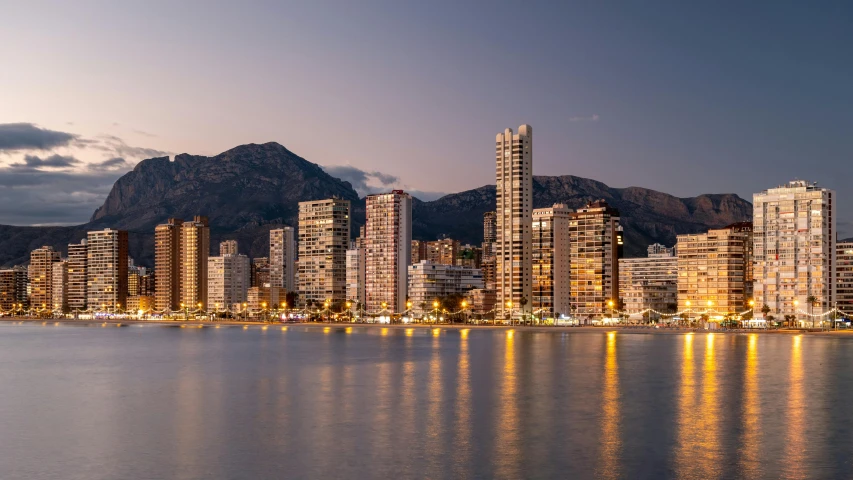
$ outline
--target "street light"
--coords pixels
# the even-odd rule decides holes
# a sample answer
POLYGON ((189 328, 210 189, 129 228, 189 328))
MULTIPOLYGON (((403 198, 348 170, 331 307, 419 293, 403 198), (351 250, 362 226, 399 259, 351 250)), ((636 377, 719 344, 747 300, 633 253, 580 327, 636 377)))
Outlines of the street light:
POLYGON ((793 302, 794 310, 795 322, 796 320, 797 324, 799 323, 798 320, 799 313, 797 308, 799 303, 798 300, 794 300, 793 302))
POLYGON ((608 305, 611 311, 611 321, 614 314, 615 314, 614 309, 614 302, 613 300, 609 300, 608 303, 608 305))
POLYGON ((513 323, 512 314, 513 301, 509 300, 506 302, 506 306, 509 310, 509 315, 510 325, 514 324, 513 323))
POLYGON ((689 311, 691 306, 691 303, 688 299, 686 302, 686 312, 687 317, 685 320, 685 324, 689 325, 689 320, 690 322, 689 315, 689 311))
POLYGON ((325 300, 324 302, 324 306, 327 311, 327 317, 328 323, 331 323, 330 307, 330 303, 329 300, 325 300))
POLYGON ((461 306, 463 315, 463 322, 467 324, 467 315, 466 311, 465 311, 468 304, 466 300, 463 299, 461 302, 461 306))
POLYGON ((353 317, 351 308, 352 304, 348 299, 345 304, 350 319, 350 323, 352 323, 352 317, 353 317))

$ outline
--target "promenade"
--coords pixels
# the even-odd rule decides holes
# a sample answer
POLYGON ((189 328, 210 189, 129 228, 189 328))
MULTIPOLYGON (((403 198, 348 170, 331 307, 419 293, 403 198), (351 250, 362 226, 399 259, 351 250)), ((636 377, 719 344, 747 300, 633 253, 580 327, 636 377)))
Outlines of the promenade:
POLYGON ((425 324, 419 323, 405 324, 326 322, 265 322, 233 320, 149 320, 129 319, 84 320, 64 318, 53 319, 18 317, 2 317, 0 321, 0 325, 65 326, 100 327, 155 326, 173 328, 210 328, 239 327, 249 329, 264 329, 282 327, 298 327, 322 329, 334 328, 417 330, 464 330, 538 332, 588 333, 615 332, 626 334, 678 335, 690 333, 786 335, 799 335, 845 337, 853 338, 853 329, 828 331, 797 329, 717 329, 709 330, 698 328, 631 325, 581 326, 484 325, 462 324, 425 324))

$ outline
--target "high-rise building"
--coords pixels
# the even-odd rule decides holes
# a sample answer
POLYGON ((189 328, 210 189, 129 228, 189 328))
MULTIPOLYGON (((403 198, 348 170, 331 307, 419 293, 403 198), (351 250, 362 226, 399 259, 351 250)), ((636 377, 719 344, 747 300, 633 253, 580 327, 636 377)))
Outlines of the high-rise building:
POLYGON ((351 249, 347 250, 347 292, 346 296, 349 301, 357 304, 363 306, 365 301, 365 251, 364 247, 357 244, 351 249))
POLYGON ((496 136, 496 240, 495 244, 496 266, 496 285, 498 309, 498 316, 529 314, 532 310, 532 153, 532 127, 522 124, 517 135, 510 128, 496 136))
POLYGON ((472 290, 485 288, 482 275, 479 269, 443 264, 438 264, 424 260, 417 264, 408 266, 408 287, 409 299, 412 303, 413 313, 418 316, 430 313, 433 309, 433 302, 443 297, 451 295, 463 295, 472 290))
POLYGON ((68 306, 71 311, 78 311, 87 309, 87 264, 88 248, 86 239, 82 239, 79 244, 68 244, 68 277, 67 296, 68 306))
POLYGON ((296 291, 296 286, 295 282, 296 276, 295 262, 296 260, 296 250, 294 229, 291 227, 284 227, 270 231, 270 286, 283 288, 287 292, 296 291))
POLYGON ((17 310, 27 305, 27 281, 28 273, 26 268, 20 267, 14 267, 12 268, 0 270, 0 310, 6 311, 17 310))
POLYGON ((236 303, 242 303, 247 301, 247 292, 250 287, 250 261, 245 255, 235 254, 226 254, 208 258, 208 296, 206 304, 209 308, 219 311, 224 310, 236 303))
POLYGON ((412 197, 401 190, 395 190, 390 193, 370 195, 366 198, 365 251, 365 299, 366 309, 370 312, 386 311, 390 313, 400 313, 406 311, 407 287, 407 269, 411 256, 412 214, 412 197))
POLYGON ((127 231, 108 229, 100 231, 90 231, 87 235, 87 295, 89 308, 94 309, 113 312, 126 307, 128 268, 128 235, 127 231))
POLYGON ((767 304, 773 316, 794 315, 801 321, 807 321, 806 317, 796 312, 826 311, 833 307, 836 297, 835 285, 836 267, 836 224, 834 191, 809 182, 797 180, 753 195, 755 304, 758 310, 767 304))
MULTIPOLYGON (((673 246, 669 248, 657 243, 648 247, 648 256, 635 258, 619 258, 619 279, 620 295, 624 303, 624 309, 631 313, 640 312, 649 309, 662 313, 674 313, 677 308, 678 296, 678 260, 673 246)), ((646 317, 650 320, 659 314, 651 313, 646 317)))
POLYGON ((574 314, 585 320, 589 320, 610 314, 610 301, 615 308, 619 299, 619 266, 618 259, 622 256, 623 248, 622 229, 618 210, 609 206, 604 199, 589 203, 570 215, 569 229, 571 256, 571 292, 574 314))
POLYGON ((181 299, 182 266, 181 268, 182 252, 181 231, 183 220, 171 217, 165 224, 158 225, 155 229, 155 310, 162 311, 176 311, 180 309, 181 299))
POLYGON ((428 242, 423 240, 411 240, 411 264, 415 264, 423 260, 427 259, 427 246, 428 242))
POLYGON ((837 266, 836 270, 837 274, 836 288, 837 302, 837 308, 847 315, 853 315, 853 238, 837 243, 837 257, 836 255, 837 266))
POLYGON ((448 238, 428 242, 426 247, 427 253, 426 260, 436 264, 452 265, 456 265, 460 247, 459 241, 448 238))
POLYGON ((497 234, 496 211, 491 211, 489 212, 485 212, 483 221, 484 227, 484 238, 482 248, 484 257, 494 256, 494 245, 497 240, 497 234))
MULTIPOLYGON (((720 229, 714 229, 702 234, 689 234, 679 235, 676 248, 678 260, 678 311, 690 309, 695 312, 710 309, 718 312, 736 314, 748 308, 749 274, 752 231, 748 224, 736 224, 720 229)), ((724 314, 709 315, 711 321, 721 320, 724 314)))
POLYGON ((58 314, 68 312, 68 275, 69 269, 67 260, 62 260, 53 263, 52 272, 52 302, 51 302, 53 313, 58 314))
POLYGON ((237 240, 231 239, 232 240, 227 240, 220 242, 219 249, 219 256, 226 255, 238 255, 238 245, 237 240))
POLYGON ((298 244, 299 296, 304 301, 313 301, 319 303, 341 301, 346 300, 346 254, 350 239, 350 202, 341 198, 299 202, 299 240, 298 244))
POLYGON ((258 257, 252 259, 250 274, 251 276, 250 282, 252 287, 269 287, 270 283, 270 274, 269 257, 258 257))
POLYGON ((570 270, 569 225, 571 210, 564 204, 555 204, 551 207, 532 210, 532 272, 533 276, 532 301, 534 311, 539 311, 541 316, 571 315, 570 280, 570 270))
POLYGON ((29 268, 30 304, 32 308, 39 309, 48 309, 52 303, 52 286, 53 288, 52 275, 53 263, 60 260, 60 253, 56 251, 50 246, 44 246, 31 251, 29 268))
POLYGON ((149 270, 145 274, 140 277, 139 295, 145 297, 152 297, 151 308, 154 308, 154 298, 156 289, 155 274, 149 270))
POLYGON ((195 216, 192 222, 184 222, 181 227, 181 243, 182 247, 181 264, 181 294, 182 302, 189 308, 207 309, 208 267, 208 261, 210 249, 210 231, 207 216, 195 216))

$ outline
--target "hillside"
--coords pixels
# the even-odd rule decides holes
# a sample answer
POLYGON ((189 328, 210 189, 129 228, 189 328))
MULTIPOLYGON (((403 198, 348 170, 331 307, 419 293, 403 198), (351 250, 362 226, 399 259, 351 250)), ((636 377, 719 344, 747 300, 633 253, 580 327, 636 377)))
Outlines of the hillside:
MULTIPOLYGON (((51 245, 65 252, 69 242, 76 242, 89 230, 111 227, 131 231, 130 254, 144 265, 153 265, 153 229, 169 217, 189 218, 200 213, 210 218, 213 252, 221 239, 234 238, 239 240, 241 252, 254 256, 265 256, 268 249, 267 231, 283 224, 297 226, 298 202, 333 197, 352 201, 353 236, 364 221, 364 202, 350 184, 328 174, 318 165, 305 160, 277 143, 242 145, 212 157, 180 154, 172 162, 167 157, 144 160, 117 181, 101 207, 95 211, 89 223, 72 227, 24 227, 0 226, 0 265, 26 264, 29 251, 42 245, 51 245)), ((732 194, 711 194, 682 198, 639 187, 612 188, 598 181, 568 175, 534 177, 534 207, 539 208, 562 202, 575 209, 589 201, 603 198, 620 210, 625 231, 627 256, 643 255, 647 244, 657 242, 672 245, 677 234, 701 231, 752 218, 750 203, 732 194)), ((482 242, 482 213, 495 209, 495 186, 488 186, 448 195, 431 202, 414 201, 413 238, 433 239, 443 234, 470 243, 482 242)))

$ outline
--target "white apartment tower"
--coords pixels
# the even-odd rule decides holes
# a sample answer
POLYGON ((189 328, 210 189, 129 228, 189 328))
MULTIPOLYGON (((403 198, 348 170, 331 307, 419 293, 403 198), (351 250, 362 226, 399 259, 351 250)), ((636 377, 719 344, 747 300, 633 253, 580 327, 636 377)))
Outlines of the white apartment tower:
POLYGON ((128 231, 106 229, 101 231, 90 231, 87 235, 87 296, 89 308, 94 310, 114 312, 126 307, 128 272, 128 231))
POLYGON ((270 286, 282 288, 287 292, 295 291, 296 287, 295 283, 296 275, 295 263, 296 259, 295 233, 293 227, 284 227, 270 231, 270 252, 269 256, 270 266, 270 286))
POLYGON ((532 132, 532 126, 522 124, 517 135, 510 128, 496 136, 496 229, 497 237, 495 243, 496 268, 497 314, 507 317, 510 313, 517 315, 532 312, 532 132))
POLYGON ((86 239, 82 239, 79 244, 69 244, 68 249, 68 279, 67 296, 68 306, 72 311, 79 310, 85 310, 87 307, 87 254, 88 248, 86 239))
MULTIPOLYGON (((363 307, 365 300, 365 257, 364 238, 361 236, 352 242, 351 249, 347 250, 347 255, 346 260, 347 264, 347 299, 355 306, 363 307)), ((364 230, 362 226, 362 235, 364 230)))
POLYGON ((235 254, 224 254, 208 258, 208 275, 207 304, 208 308, 218 311, 224 310, 234 304, 247 302, 247 292, 250 286, 250 261, 245 255, 235 254))
POLYGON ((571 210, 564 204, 556 204, 551 207, 533 210, 532 229, 532 275, 533 279, 532 292, 532 304, 534 311, 540 310, 542 316, 552 317, 556 314, 570 315, 571 311, 570 292, 570 264, 571 260, 569 228, 571 210))
MULTIPOLYGON (((833 307, 836 300, 836 224, 834 191, 819 187, 814 183, 797 180, 753 195, 754 273, 754 298, 757 312, 766 304, 776 318, 785 314, 798 315, 797 310, 805 312, 823 312, 833 307)), ((807 320, 799 314, 798 320, 807 320)))
POLYGON ((412 197, 401 190, 395 190, 390 193, 369 195, 366 199, 365 250, 365 304, 368 312, 377 312, 384 309, 389 313, 400 313, 406 310, 408 275, 407 269, 411 259, 412 213, 412 197))
POLYGON ((318 304, 326 302, 344 301, 346 296, 346 253, 350 240, 350 200, 330 199, 299 202, 298 284, 299 296, 302 301, 312 301, 318 304))
POLYGON ((68 264, 67 260, 61 260, 53 264, 52 275, 52 306, 53 312, 57 314, 64 313, 68 310, 68 264))

